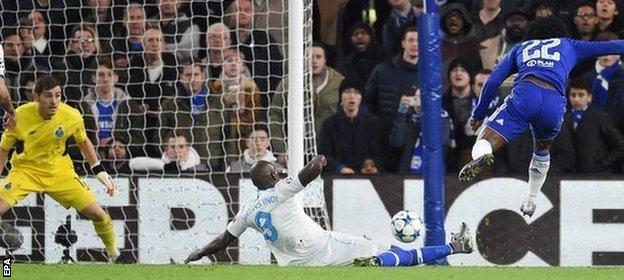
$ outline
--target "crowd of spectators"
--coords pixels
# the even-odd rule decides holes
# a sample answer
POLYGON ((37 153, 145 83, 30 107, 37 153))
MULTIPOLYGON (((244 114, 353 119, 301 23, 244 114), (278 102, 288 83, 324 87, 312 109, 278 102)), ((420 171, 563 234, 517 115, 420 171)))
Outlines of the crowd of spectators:
MULTIPOLYGON (((32 100, 32 82, 42 73, 55 75, 64 86, 65 101, 85 115, 85 125, 111 173, 129 173, 139 170, 230 172, 245 172, 257 159, 269 160, 282 170, 288 167, 287 108, 288 71, 287 0, 236 0, 224 1, 136 0, 1 0, 1 38, 5 53, 6 83, 15 102, 21 104, 32 100)), ((306 127, 315 138, 319 153, 325 154, 329 163, 324 172, 346 174, 377 174, 381 173, 422 174, 423 154, 419 80, 418 16, 423 12, 423 0, 314 0, 313 45, 307 50, 311 75, 310 96, 305 113, 314 118, 314 126, 306 127)), ((437 0, 441 31, 443 149, 447 172, 454 172, 470 159, 470 148, 477 136, 467 123, 486 78, 511 48, 522 43, 527 26, 537 17, 555 16, 568 24, 570 37, 583 41, 620 39, 624 37, 623 6, 621 0, 554 1, 550 0, 437 0)), ((553 173, 622 173, 624 169, 624 71, 619 54, 580 62, 573 71, 568 91, 569 105, 562 131, 553 146, 553 173)), ((521 175, 526 173, 525 151, 532 148, 528 132, 497 152, 497 165, 490 171, 497 174, 521 175)), ((490 105, 491 113, 502 103, 512 85, 510 78, 490 105)), ((77 153, 75 145, 70 145, 67 152, 77 153)), ((78 172, 89 170, 77 162, 78 172)))

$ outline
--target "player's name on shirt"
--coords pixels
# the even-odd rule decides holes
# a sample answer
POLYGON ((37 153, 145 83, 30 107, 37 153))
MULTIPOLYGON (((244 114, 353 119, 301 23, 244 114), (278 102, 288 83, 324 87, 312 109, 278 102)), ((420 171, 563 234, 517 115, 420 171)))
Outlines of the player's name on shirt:
POLYGON ((243 215, 243 220, 247 220, 248 217, 257 211, 268 205, 272 204, 276 204, 280 201, 279 197, 275 194, 267 196, 266 196, 259 200, 253 205, 249 208, 247 209, 243 215))

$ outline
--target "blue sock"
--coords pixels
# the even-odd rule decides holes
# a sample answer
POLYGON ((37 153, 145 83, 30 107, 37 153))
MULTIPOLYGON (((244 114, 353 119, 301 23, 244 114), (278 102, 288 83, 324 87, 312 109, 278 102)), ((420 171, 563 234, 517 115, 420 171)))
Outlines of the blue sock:
POLYGON ((420 248, 422 255, 422 259, 419 259, 417 264, 424 263, 429 263, 433 261, 438 259, 443 258, 451 254, 451 249, 450 245, 447 244, 445 245, 428 246, 420 248))
POLYGON ((381 262, 381 266, 409 266, 413 262, 414 256, 411 252, 402 249, 398 247, 393 246, 390 250, 382 253, 377 256, 381 262))
POLYGON ((393 246, 390 250, 382 253, 377 256, 381 262, 381 266, 412 266, 424 263, 428 263, 434 260, 445 257, 451 254, 451 249, 449 245, 440 245, 436 246, 429 246, 407 251, 398 247, 393 246))

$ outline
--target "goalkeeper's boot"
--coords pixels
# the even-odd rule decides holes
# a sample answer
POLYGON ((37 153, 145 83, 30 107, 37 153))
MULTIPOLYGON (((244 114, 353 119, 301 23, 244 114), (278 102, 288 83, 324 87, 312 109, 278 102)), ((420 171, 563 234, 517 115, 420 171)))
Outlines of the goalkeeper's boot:
POLYGON ((532 217, 536 209, 536 205, 533 201, 529 200, 527 200, 523 202, 520 208, 520 210, 523 214, 524 215, 528 216, 529 218, 532 217))
POLYGON ((354 261, 354 266, 362 267, 377 266, 381 266, 381 262, 379 258, 377 256, 373 256, 371 257, 364 257, 356 258, 354 261))
POLYGON ((455 233, 452 233, 450 244, 453 254, 461 253, 468 254, 473 252, 473 248, 472 237, 469 229, 466 223, 462 222, 459 232, 455 233))
POLYGON ((118 251, 114 252, 109 252, 108 255, 109 259, 109 263, 116 263, 117 260, 120 255, 120 252, 118 251))
POLYGON ((458 178, 459 182, 467 182, 473 180, 481 171, 483 167, 489 166, 494 163, 494 158, 493 154, 486 154, 482 156, 469 162, 463 167, 459 173, 458 178))

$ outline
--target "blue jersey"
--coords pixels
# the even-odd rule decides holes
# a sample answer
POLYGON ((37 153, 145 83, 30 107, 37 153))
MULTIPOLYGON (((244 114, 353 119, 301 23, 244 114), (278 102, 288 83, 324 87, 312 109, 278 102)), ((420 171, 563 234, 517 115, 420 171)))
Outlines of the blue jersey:
POLYGON ((472 115, 474 119, 481 120, 485 118, 488 112, 488 106, 495 95, 499 87, 506 78, 515 73, 519 73, 514 82, 514 87, 527 76, 533 76, 553 85, 561 95, 565 96, 567 80, 570 72, 577 62, 585 58, 614 54, 624 54, 624 40, 618 40, 595 42, 588 42, 564 38, 552 38, 541 40, 528 40, 514 47, 494 70, 484 85, 479 102, 472 115))

